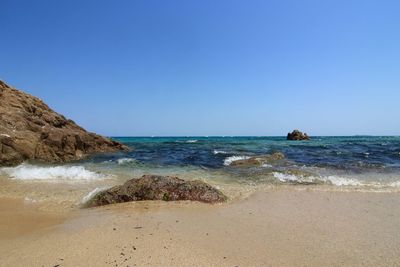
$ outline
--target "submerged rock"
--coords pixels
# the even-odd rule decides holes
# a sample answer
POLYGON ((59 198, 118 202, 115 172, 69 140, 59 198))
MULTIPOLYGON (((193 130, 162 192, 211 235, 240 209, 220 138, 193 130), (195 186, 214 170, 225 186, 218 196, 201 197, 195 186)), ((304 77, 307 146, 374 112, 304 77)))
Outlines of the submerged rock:
POLYGON ((127 150, 128 148, 119 143, 93 133, 86 132, 85 130, 70 120, 52 110, 40 99, 13 88, 12 88, 0 80, 0 165, 15 165, 20 163, 25 160, 33 160, 49 162, 62 162, 80 159, 92 153, 109 152, 120 150, 127 150))
POLYGON ((119 185, 98 193, 85 203, 85 207, 92 207, 118 203, 134 201, 151 200, 161 200, 168 201, 187 200, 204 202, 209 203, 215 203, 227 201, 227 197, 221 192, 215 188, 199 180, 191 181, 186 181, 176 177, 152 175, 143 175, 141 178, 129 180, 122 185, 119 185))
POLYGON ((287 140, 310 140, 310 138, 306 133, 302 133, 302 132, 298 130, 294 130, 294 131, 291 132, 293 133, 288 133, 287 138, 287 140))
POLYGON ((242 159, 230 162, 230 166, 246 167, 250 167, 261 166, 265 164, 271 164, 284 159, 285 157, 283 153, 279 152, 276 152, 269 155, 258 156, 252 157, 246 159, 242 159))

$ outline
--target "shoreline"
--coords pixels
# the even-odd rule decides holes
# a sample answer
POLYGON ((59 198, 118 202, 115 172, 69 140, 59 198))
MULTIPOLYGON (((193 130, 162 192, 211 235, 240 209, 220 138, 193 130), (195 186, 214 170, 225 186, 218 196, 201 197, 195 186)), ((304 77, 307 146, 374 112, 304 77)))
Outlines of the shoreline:
MULTIPOLYGON (((99 190, 104 190, 114 186, 123 184, 127 178, 121 180, 117 179, 110 179, 89 181, 49 180, 19 180, 0 175, 0 199, 11 200, 34 206, 37 211, 60 214, 65 214, 78 211, 83 207, 85 200, 95 192, 99 190)), ((249 183, 245 184, 237 183, 229 183, 225 181, 202 179, 202 180, 221 191, 228 197, 227 204, 239 202, 246 199, 259 192, 267 192, 284 190, 288 191, 333 192, 384 194, 392 194, 400 193, 400 187, 389 187, 347 186, 339 186, 326 184, 288 183, 263 183, 255 184, 249 183)))
MULTIPOLYGON (((55 214, 38 209, 16 209, 9 206, 7 222, 2 221, 0 234, 19 221, 22 227, 31 224, 31 232, 18 232, 13 236, 6 238, 0 237, 0 255, 8 255, 0 260, 1 265, 10 266, 54 266, 58 264, 62 266, 141 266, 146 265, 213 266, 258 266, 262 265, 281 266, 361 265, 374 266, 394 266, 400 262, 400 199, 398 193, 351 192, 304 190, 282 187, 257 192, 248 197, 223 204, 210 205, 193 202, 170 202, 148 201, 127 203, 55 214), (43 218, 42 224, 36 224, 34 220, 18 220, 21 215, 43 218)), ((7 204, 4 199, 0 199, 0 209, 5 210, 11 202, 7 204)))

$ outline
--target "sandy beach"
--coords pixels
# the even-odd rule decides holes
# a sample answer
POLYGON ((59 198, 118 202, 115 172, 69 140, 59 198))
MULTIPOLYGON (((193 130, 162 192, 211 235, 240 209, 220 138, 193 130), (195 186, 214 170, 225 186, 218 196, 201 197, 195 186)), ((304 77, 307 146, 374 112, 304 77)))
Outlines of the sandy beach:
POLYGON ((1 0, 0 99, 0 267, 131 267, 135 266, 222 267, 323 267, 327 266, 400 267, 400 34, 400 1, 296 1, 33 1, 1 0))
POLYGON ((282 187, 256 193, 245 199, 217 205, 210 205, 191 202, 153 202, 149 201, 112 205, 98 208, 74 210, 67 213, 45 212, 38 204, 2 198, 0 205, 2 216, 0 220, 0 266, 7 266, 400 266, 400 199, 398 193, 348 192, 314 190, 309 187, 282 187))

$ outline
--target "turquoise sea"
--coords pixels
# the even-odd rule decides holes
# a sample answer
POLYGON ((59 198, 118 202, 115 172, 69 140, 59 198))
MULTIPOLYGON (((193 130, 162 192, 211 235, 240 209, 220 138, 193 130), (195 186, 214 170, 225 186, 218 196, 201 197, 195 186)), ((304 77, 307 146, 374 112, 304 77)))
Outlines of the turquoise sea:
POLYGON ((16 167, 0 169, 0 177, 3 182, 4 194, 15 192, 30 199, 60 199, 60 202, 72 202, 76 203, 100 190, 145 174, 173 175, 185 179, 200 179, 220 188, 231 198, 240 197, 263 187, 296 186, 338 190, 400 191, 400 137, 376 136, 323 137, 313 136, 311 141, 287 141, 285 137, 191 137, 112 137, 131 148, 131 151, 97 155, 73 163, 47 165, 32 163, 24 163, 16 167), (284 153, 285 159, 270 164, 248 167, 229 166, 234 161, 251 157, 267 155, 275 152, 284 153))
POLYGON ((137 169, 165 169, 176 170, 181 168, 185 169, 200 169, 212 172, 225 173, 232 181, 251 182, 302 184, 330 184, 340 186, 393 186, 400 185, 400 137, 370 136, 332 137, 322 137, 314 136, 311 141, 287 141, 285 137, 191 137, 114 137, 114 139, 123 143, 133 149, 129 152, 110 155, 99 155, 88 160, 90 162, 96 164, 109 164, 110 169, 116 163, 127 171, 137 169), (269 154, 275 152, 282 152, 286 159, 274 165, 267 165, 249 168, 230 167, 229 163, 238 159, 269 154))

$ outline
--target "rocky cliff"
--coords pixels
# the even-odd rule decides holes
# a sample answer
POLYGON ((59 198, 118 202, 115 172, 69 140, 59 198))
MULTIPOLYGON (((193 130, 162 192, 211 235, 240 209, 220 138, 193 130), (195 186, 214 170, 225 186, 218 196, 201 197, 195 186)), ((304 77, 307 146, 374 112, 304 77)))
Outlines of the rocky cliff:
POLYGON ((119 143, 93 133, 89 133, 72 121, 57 113, 51 109, 40 99, 13 88, 12 88, 0 80, 0 165, 15 165, 27 160, 31 160, 47 162, 63 162, 80 159, 90 154, 105 152, 111 152, 119 150, 125 150, 128 148, 119 143))

